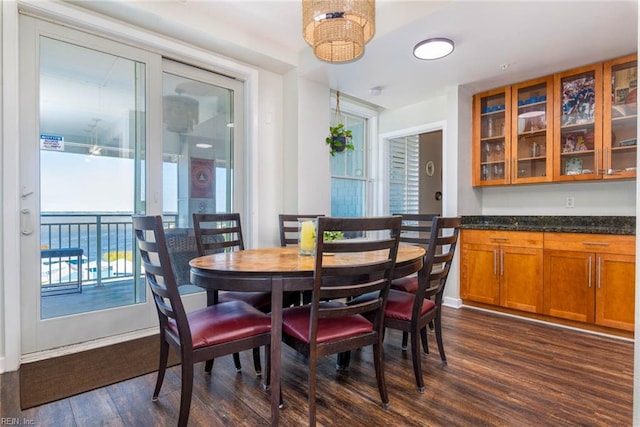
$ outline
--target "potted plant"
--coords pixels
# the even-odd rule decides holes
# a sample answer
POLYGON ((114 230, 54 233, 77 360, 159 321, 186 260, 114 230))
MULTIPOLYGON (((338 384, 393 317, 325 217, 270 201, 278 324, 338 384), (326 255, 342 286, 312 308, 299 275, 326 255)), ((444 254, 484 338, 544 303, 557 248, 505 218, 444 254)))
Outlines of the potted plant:
POLYGON ((330 153, 333 157, 338 152, 344 151, 345 149, 354 150, 354 146, 352 142, 352 133, 350 129, 345 129, 344 124, 340 123, 335 126, 330 126, 330 134, 325 140, 330 148, 330 153))

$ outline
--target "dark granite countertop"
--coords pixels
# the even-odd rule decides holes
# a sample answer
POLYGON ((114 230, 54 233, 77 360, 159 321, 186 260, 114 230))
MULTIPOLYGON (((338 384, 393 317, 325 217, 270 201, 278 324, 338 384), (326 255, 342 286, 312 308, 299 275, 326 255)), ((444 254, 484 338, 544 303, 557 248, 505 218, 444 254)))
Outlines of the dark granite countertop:
POLYGON ((462 216, 463 229, 501 230, 512 231, 570 232, 575 233, 583 233, 629 235, 635 235, 636 216, 493 216, 462 216))

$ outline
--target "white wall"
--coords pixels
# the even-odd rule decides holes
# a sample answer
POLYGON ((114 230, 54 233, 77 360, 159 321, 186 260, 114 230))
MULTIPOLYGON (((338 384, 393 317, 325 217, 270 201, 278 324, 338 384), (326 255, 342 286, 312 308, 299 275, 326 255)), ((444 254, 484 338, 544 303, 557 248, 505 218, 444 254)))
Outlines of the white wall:
POLYGON ((283 174, 281 183, 283 190, 283 199, 281 209, 281 213, 296 213, 298 204, 298 181, 297 177, 298 171, 297 161, 298 157, 298 131, 299 127, 298 122, 298 77, 297 70, 295 69, 284 75, 284 110, 283 133, 284 136, 282 158, 282 168, 283 174))
POLYGON ((446 108, 447 104, 445 95, 427 100, 420 103, 409 105, 396 110, 385 110, 380 113, 379 120, 379 134, 385 134, 412 128, 426 124, 438 122, 446 119, 447 113, 446 108))
POLYGON ((253 159, 253 172, 257 175, 260 191, 256 194, 259 211, 257 237, 257 247, 279 246, 279 236, 277 216, 283 203, 283 188, 280 184, 283 180, 283 162, 284 136, 283 127, 284 83, 281 75, 261 70, 259 76, 259 116, 254 119, 258 121, 257 159, 253 159), (262 183, 267 184, 264 188, 262 183))
POLYGON ((298 77, 297 82, 298 95, 297 172, 297 213, 309 212, 330 214, 331 202, 330 156, 325 141, 329 130, 330 116, 330 92, 327 86, 298 77))

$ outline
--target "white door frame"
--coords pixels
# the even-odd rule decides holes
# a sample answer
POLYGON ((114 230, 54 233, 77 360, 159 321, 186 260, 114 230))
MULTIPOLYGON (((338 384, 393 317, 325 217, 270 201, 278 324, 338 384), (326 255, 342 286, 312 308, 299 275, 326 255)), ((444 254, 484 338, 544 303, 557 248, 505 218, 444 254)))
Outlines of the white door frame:
MULTIPOLYGON (((378 164, 381 171, 381 179, 376 180, 377 184, 376 193, 383 196, 377 202, 378 204, 377 211, 385 215, 389 215, 387 201, 389 198, 389 147, 389 142, 391 139, 404 137, 437 131, 442 131, 443 156, 443 166, 445 163, 445 152, 444 147, 447 140, 446 129, 446 121, 438 121, 385 133, 379 135, 379 151, 378 164)), ((446 192, 443 191, 443 200, 442 202, 443 210, 444 215, 446 192)), ((445 182, 447 179, 447 175, 443 173, 443 188, 446 188, 445 182)))

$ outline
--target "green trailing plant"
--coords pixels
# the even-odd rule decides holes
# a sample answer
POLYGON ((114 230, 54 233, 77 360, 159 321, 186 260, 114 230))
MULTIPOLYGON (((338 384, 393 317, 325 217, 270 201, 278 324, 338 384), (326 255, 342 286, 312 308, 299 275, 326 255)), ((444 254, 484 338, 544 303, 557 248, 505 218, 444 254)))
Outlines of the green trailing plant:
POLYGON ((339 123, 335 126, 329 126, 330 134, 325 140, 327 144, 330 148, 330 153, 333 157, 337 152, 341 152, 346 149, 350 150, 354 150, 354 146, 352 142, 352 131, 348 129, 345 129, 344 124, 339 123))
POLYGON ((323 235, 324 239, 324 241, 328 242, 332 242, 332 241, 344 238, 344 236, 343 232, 339 231, 325 231, 323 235))

